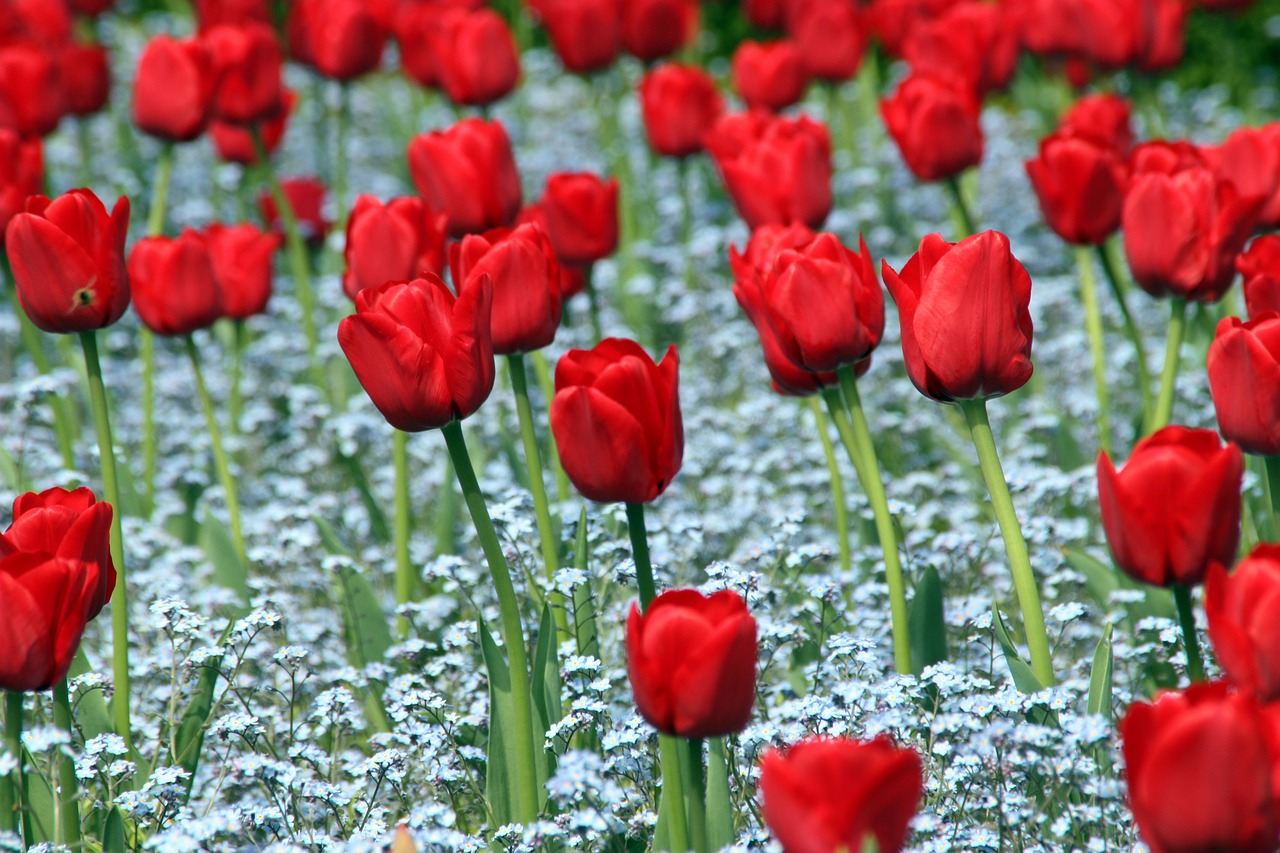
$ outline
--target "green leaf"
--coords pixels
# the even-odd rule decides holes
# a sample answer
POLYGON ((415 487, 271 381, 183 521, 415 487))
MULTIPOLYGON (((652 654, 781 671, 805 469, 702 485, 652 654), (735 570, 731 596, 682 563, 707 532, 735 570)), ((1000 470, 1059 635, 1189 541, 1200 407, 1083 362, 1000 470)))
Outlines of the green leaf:
POLYGON ((1111 639, 1113 626, 1108 624, 1096 648, 1093 656, 1087 705, 1087 713, 1094 715, 1104 715, 1110 718, 1112 713, 1112 693, 1113 667, 1112 644, 1111 639))
POLYGON ((916 587, 908 615, 908 631, 913 666, 917 675, 927 666, 945 661, 948 657, 944 608, 944 592, 939 574, 933 566, 926 566, 916 587))
POLYGON ((708 743, 708 758, 706 788, 706 818, 708 841, 711 850, 720 850, 735 843, 734 810, 728 783, 728 771, 723 738, 709 738, 708 743))
POLYGON ((997 607, 993 605, 993 621, 997 637, 1013 679, 1015 685, 1020 692, 1027 693, 1036 693, 1044 687, 1035 675, 1029 664, 1020 656, 1008 632, 1001 614, 997 607))
POLYGON ((1063 554, 1069 565, 1085 576, 1086 584, 1091 596, 1105 612, 1113 606, 1110 597, 1112 592, 1119 589, 1142 591, 1145 597, 1140 601, 1123 604, 1128 619, 1132 624, 1148 617, 1176 619, 1177 614, 1171 591, 1140 583, 1123 573, 1082 551, 1071 549, 1063 549, 1063 554))
POLYGON ((108 814, 103 832, 103 853, 126 853, 127 849, 124 820, 118 808, 113 807, 108 814))
POLYGON ((357 668, 383 660, 387 651, 393 643, 390 626, 382 607, 379 597, 363 572, 351 565, 338 568, 337 576, 347 644, 348 660, 357 668))
POLYGON ((198 536, 198 545, 208 556, 214 568, 214 579, 217 584, 236 593, 242 602, 249 603, 250 593, 246 578, 246 568, 240 560, 230 534, 222 524, 207 509, 203 516, 198 536))
POLYGON ((535 744, 542 745, 545 741, 546 732, 551 723, 560 721, 563 716, 561 697, 561 683, 556 644, 557 630, 550 605, 544 605, 534 657, 532 679, 533 700, 535 716, 535 744))
POLYGON ((489 687, 489 730, 485 794, 497 825, 512 823, 518 813, 518 792, 516 743, 512 734, 514 727, 514 705, 509 668, 503 651, 496 643, 481 617, 478 624, 489 687))
MULTIPOLYGON (((95 689, 81 692, 75 699, 75 717, 83 733, 86 740, 113 731, 113 725, 102 690, 95 689)), ((72 678, 89 673, 94 671, 87 658, 82 645, 73 658, 69 673, 72 678)))
POLYGON ((44 841, 53 841, 56 824, 55 819, 55 799, 53 790, 43 773, 35 770, 29 752, 24 774, 27 786, 28 809, 26 815, 32 821, 32 840, 38 843, 44 841))
MULTIPOLYGON (((595 607, 591 585, 589 581, 575 588, 573 597, 574 615, 574 631, 576 644, 579 654, 599 658, 599 645, 595 607)), ((574 567, 590 576, 587 537, 587 518, 584 504, 580 511, 576 533, 574 567)))
POLYGON ((353 554, 342 541, 331 525, 323 518, 314 514, 311 519, 316 526, 323 545, 330 554, 354 559, 353 554))
POLYGON ((189 775, 187 782, 189 794, 200 761, 207 722, 213 706, 215 688, 220 675, 217 666, 207 663, 200 670, 196 683, 192 690, 191 699, 180 721, 176 737, 177 759, 179 764, 189 775))

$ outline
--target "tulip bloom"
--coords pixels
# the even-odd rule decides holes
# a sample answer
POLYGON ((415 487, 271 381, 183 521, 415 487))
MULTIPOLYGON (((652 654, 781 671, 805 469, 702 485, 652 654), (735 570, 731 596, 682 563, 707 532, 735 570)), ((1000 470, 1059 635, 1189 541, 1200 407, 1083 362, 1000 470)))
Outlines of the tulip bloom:
POLYGON ((485 105, 495 102, 510 93, 518 82, 520 70, 518 50, 512 33, 504 18, 494 10, 486 8, 474 11, 455 9, 442 13, 440 20, 432 32, 431 45, 436 57, 436 68, 440 84, 452 103, 465 105, 485 105))
POLYGON ((703 70, 695 66, 665 64, 644 75, 639 87, 642 113, 649 143, 656 152, 664 156, 683 157, 703 150, 705 135, 723 113, 723 100, 713 79, 703 70))
POLYGON ((647 62, 670 55, 688 43, 696 31, 698 20, 698 6, 695 0, 629 0, 621 5, 620 33, 624 50, 638 59, 647 62))
POLYGON ((251 23, 270 25, 272 21, 270 0, 194 0, 193 4, 199 32, 203 34, 219 25, 241 25, 251 23))
POLYGON ((1019 389, 1034 371, 1030 358, 1033 328, 1029 310, 1031 279, 1023 266, 1011 253, 1007 236, 989 230, 952 245, 936 234, 926 236, 899 274, 882 261, 882 276, 899 309, 903 352, 909 377, 922 394, 943 402, 999 396, 1019 389))
POLYGON ((1059 131, 1041 140, 1038 158, 1026 161, 1025 167, 1048 225, 1068 243, 1079 245, 1099 245, 1119 228, 1128 174, 1125 162, 1115 151, 1083 137, 1069 135, 1059 131))
POLYGON ((809 80, 801 59, 801 54, 795 42, 784 40, 765 43, 747 40, 741 43, 733 53, 731 71, 734 86, 749 108, 760 108, 777 111, 796 103, 802 99, 809 80))
POLYGON ((810 0, 803 4, 798 4, 798 10, 788 29, 797 46, 805 70, 810 77, 832 83, 839 83, 850 79, 856 74, 865 54, 869 33, 859 6, 840 0, 810 0))
POLYGON ((621 50, 620 33, 620 8, 616 0, 542 0, 538 4, 538 16, 548 35, 553 48, 567 70, 581 74, 603 69, 613 64, 621 50))
POLYGON ((352 301, 362 289, 389 281, 401 281, 422 277, 428 274, 441 275, 445 267, 446 215, 434 213, 420 197, 405 197, 393 199, 384 205, 374 195, 363 194, 356 199, 348 221, 344 254, 346 268, 343 278, 343 290, 352 301))
POLYGON ((4 232, 12 218, 22 211, 28 197, 40 193, 43 181, 43 163, 42 144, 39 138, 24 139, 12 130, 0 129, 0 248, 4 245, 4 232))
POLYGON ((133 288, 133 301, 140 318, 155 334, 169 336, 183 335, 211 325, 222 316, 222 294, 214 275, 206 239, 197 232, 187 228, 178 238, 160 236, 144 238, 135 245, 130 255, 128 266, 133 288))
POLYGON ((98 113, 105 108, 110 92, 111 77, 106 51, 100 44, 71 41, 60 47, 57 56, 65 114, 82 117, 98 113))
POLYGON ((0 626, 0 689, 15 691, 44 691, 66 678, 86 623, 97 615, 111 598, 116 574, 110 557, 109 537, 113 513, 111 504, 97 501, 90 489, 82 487, 71 492, 60 488, 20 495, 13 504, 13 523, 0 536, 0 596, 7 610, 0 626))
POLYGON ((902 82, 892 97, 881 101, 880 110, 886 128, 897 144, 905 162, 919 180, 934 181, 953 177, 982 160, 984 143, 980 122, 981 104, 969 88, 951 78, 913 74, 902 82))
POLYGON ((530 222, 511 229, 496 229, 480 235, 468 235, 450 247, 450 263, 453 281, 461 294, 487 277, 493 284, 493 301, 491 331, 494 352, 502 355, 539 350, 553 341, 561 318, 560 272, 555 253, 543 230, 530 222))
POLYGON ((265 232, 249 223, 229 226, 213 222, 203 230, 213 274, 221 295, 223 315, 235 319, 244 319, 264 311, 272 290, 272 257, 281 244, 282 236, 265 232))
POLYGON ((1134 147, 1135 138, 1131 123, 1131 107, 1123 97, 1109 93, 1083 95, 1063 116, 1058 130, 1067 135, 1086 138, 1114 151, 1122 157, 1127 157, 1134 147))
POLYGON ((1208 350, 1207 364, 1210 387, 1221 434, 1249 453, 1270 456, 1280 455, 1280 314, 1268 312, 1246 322, 1234 317, 1224 318, 1218 325, 1215 338, 1208 350))
POLYGON ((52 201, 42 195, 28 198, 25 211, 14 216, 7 226, 5 242, 14 277, 18 299, 34 324, 45 332, 64 333, 91 331, 112 324, 122 316, 130 301, 130 286, 123 253, 131 208, 127 196, 118 199, 110 216, 97 196, 87 189, 75 189, 52 201))
MULTIPOLYGON (((298 177, 280 181, 280 185, 304 240, 314 246, 322 245, 332 225, 323 210, 327 189, 317 178, 298 177)), ((263 219, 270 229, 282 233, 284 229, 274 197, 265 190, 259 197, 259 207, 263 219)))
POLYGON ((911 819, 917 811, 923 791, 923 771, 920 757, 912 748, 898 747, 886 736, 868 742, 846 739, 808 738, 781 751, 769 750, 761 760, 759 788, 762 794, 764 821, 788 853, 831 853, 862 850, 869 837, 873 838, 880 853, 898 853, 904 846, 911 819))
POLYGON ((42 137, 54 131, 65 112, 58 67, 49 53, 29 43, 17 43, 0 47, 0 129, 12 130, 25 137, 42 137))
POLYGON ((1233 684, 1263 702, 1272 702, 1280 697, 1280 545, 1260 544, 1229 573, 1220 563, 1211 567, 1206 579, 1205 607, 1211 640, 1217 659, 1233 684))
POLYGON ((211 106, 212 117, 234 124, 250 125, 277 117, 285 107, 283 76, 283 57, 274 32, 270 27, 256 24, 237 26, 224 25, 215 27, 202 36, 212 56, 216 85, 211 106))
POLYGON ((357 313, 340 321, 337 338, 360 382, 379 411, 394 428, 410 432, 439 428, 475 412, 492 390, 495 373, 490 327, 492 285, 483 279, 456 298, 438 276, 431 275, 408 282, 390 281, 360 290, 355 299, 357 313))
POLYGON ((914 74, 942 78, 956 78, 979 95, 1005 88, 1009 83, 1016 68, 1020 46, 1018 32, 1011 24, 1006 5, 967 2, 954 5, 937 17, 924 22, 909 32, 902 50, 914 74))
POLYGON ((511 224, 520 210, 522 199, 520 182, 507 132, 499 122, 470 118, 458 122, 445 131, 433 131, 415 136, 408 145, 407 156, 413 182, 432 210, 447 213, 449 235, 457 237, 511 224))
POLYGON ((366 3, 361 0, 295 0, 290 10, 289 26, 290 46, 295 58, 313 67, 325 77, 344 82, 349 81, 375 70, 380 63, 386 35, 366 3))
POLYGON ((170 141, 190 141, 202 134, 208 121, 215 80, 211 59, 204 43, 196 39, 181 40, 162 34, 149 41, 139 58, 133 92, 132 116, 135 125, 148 134, 170 141))
POLYGON ((558 361, 555 376, 556 392, 550 407, 551 426, 565 472, 584 497, 599 502, 649 503, 667 489, 682 464, 684 437, 678 394, 678 354, 673 344, 657 366, 637 342, 609 337, 590 350, 571 350, 558 361))
POLYGON ((248 166, 259 162, 257 146, 254 139, 255 131, 266 155, 271 157, 278 148, 288 127, 289 119, 296 104, 297 98, 293 91, 286 90, 284 94, 284 106, 277 116, 259 122, 252 127, 215 120, 209 123, 208 130, 218 156, 225 161, 238 163, 248 166))
POLYGON ((724 116, 709 130, 705 143, 715 161, 738 213, 753 230, 766 223, 785 224, 797 220, 813 227, 820 227, 831 210, 831 142, 826 126, 805 116, 794 119, 773 116, 761 110, 724 116))
POLYGON ((1270 729, 1275 725, 1251 698, 1229 692, 1225 682, 1193 685, 1182 693, 1164 693, 1153 703, 1133 702, 1119 726, 1127 771, 1130 803, 1141 837, 1153 853, 1206 853, 1211 850, 1238 853, 1270 853, 1275 850, 1280 821, 1272 769, 1279 758, 1270 729))
POLYGON ((1241 197, 1256 197, 1262 199, 1262 206, 1258 213, 1257 226, 1261 228, 1273 228, 1280 225, 1280 135, 1256 128, 1238 128, 1220 145, 1200 148, 1205 158, 1219 177, 1232 183, 1241 197))
POLYGON ((908 34, 922 22, 927 21, 940 15, 961 0, 872 0, 868 10, 869 23, 876 38, 889 56, 901 59, 904 44, 908 34))
POLYGON ((1135 579, 1156 586, 1191 586, 1201 582, 1211 563, 1232 564, 1239 543, 1241 514, 1240 496, 1243 472, 1243 456, 1239 447, 1230 442, 1224 447, 1215 431, 1169 425, 1138 442, 1125 466, 1118 472, 1105 452, 1099 454, 1097 465, 1100 512, 1103 527, 1117 566, 1135 579))
POLYGON ((661 733, 689 738, 718 737, 740 732, 750 719, 755 697, 757 650, 757 626, 740 594, 725 589, 706 597, 695 589, 675 589, 658 595, 643 613, 633 602, 628 618, 626 642, 629 676, 637 708, 642 716, 661 733))
POLYGON ((618 241, 618 182, 613 177, 606 181, 591 173, 554 173, 548 177, 543 196, 538 205, 549 238, 557 256, 564 264, 587 265, 607 257, 615 251, 618 241))
POLYGON ((1247 250, 1236 258, 1236 268, 1244 278, 1244 292, 1247 309, 1250 317, 1255 317, 1266 311, 1280 311, 1280 235, 1266 235, 1254 239, 1247 250))

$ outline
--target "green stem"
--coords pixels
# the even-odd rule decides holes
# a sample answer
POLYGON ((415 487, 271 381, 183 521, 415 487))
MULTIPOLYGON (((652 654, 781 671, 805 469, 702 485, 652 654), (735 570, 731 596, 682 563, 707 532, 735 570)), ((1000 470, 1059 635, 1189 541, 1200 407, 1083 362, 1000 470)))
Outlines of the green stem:
POLYGON ((1190 587, 1180 584, 1174 584, 1172 589, 1183 636, 1187 662, 1187 670, 1189 678, 1192 683, 1204 682, 1205 678, 1193 614, 1190 587))
MULTIPOLYGON (((570 485, 567 475, 560 463, 556 443, 551 440, 548 444, 548 463, 555 475, 557 499, 558 503, 563 503, 570 499, 570 485)), ((555 395, 555 389, 549 366, 541 351, 535 351, 531 355, 535 375, 544 398, 549 406, 555 395)))
POLYGON ((680 157, 677 161, 682 206, 681 243, 683 251, 684 279, 687 288, 693 289, 694 284, 693 255, 691 246, 693 234, 693 217, 690 181, 689 157, 680 157))
POLYGON ((947 178, 945 182, 954 205, 954 210, 966 233, 964 236, 969 236, 978 233, 976 221, 964 197, 960 183, 959 176, 952 176, 947 178))
MULTIPOLYGON (((507 364, 516 404, 531 492, 533 499, 546 578, 549 584, 553 584, 555 572, 559 569, 558 539, 550 512, 543 477, 542 465, 529 396, 527 377, 523 355, 516 353, 507 355, 507 364)), ((565 640, 570 636, 563 596, 551 586, 552 609, 560 638, 565 640)))
POLYGON ((654 582, 646 531, 643 504, 628 502, 626 508, 629 535, 632 546, 642 610, 646 610, 656 595, 656 588, 654 582))
POLYGON ((852 567, 849 522, 844 487, 834 450, 834 446, 828 433, 826 419, 816 397, 810 396, 808 400, 823 449, 829 472, 837 535, 839 540, 839 557, 842 571, 849 572, 852 567))
POLYGON ((155 484, 158 459, 156 430, 155 425, 155 335, 143 324, 139 331, 140 354, 143 365, 142 403, 143 411, 143 473, 146 510, 148 518, 155 509, 155 484))
POLYGON ((1096 254, 1100 260, 1112 292, 1121 312, 1126 335, 1134 349, 1135 355, 1135 365, 1142 406, 1142 422, 1146 423, 1150 419, 1152 410, 1151 379, 1142 335, 1128 307, 1124 284, 1120 276, 1115 260, 1106 245, 1098 245, 1096 254))
POLYGON ((348 184, 348 139, 351 122, 351 105, 350 82, 339 82, 339 100, 337 114, 335 140, 336 149, 334 186, 337 217, 336 230, 344 234, 348 208, 347 204, 348 184))
POLYGON ((1022 532, 998 455, 991 429, 984 399, 958 401, 971 434, 1005 546, 1023 619, 1033 672, 1043 686, 1052 686, 1055 680, 1043 613, 1025 539, 1022 532))
POLYGON ((202 404, 213 450, 215 465, 223 491, 229 517, 232 539, 237 555, 243 566, 247 568, 250 564, 243 535, 237 493, 216 415, 215 405, 204 381, 199 355, 193 333, 185 336, 186 350, 192 366, 198 393, 202 404))
POLYGON ((1181 345, 1185 336, 1187 299, 1180 297, 1173 297, 1170 301, 1170 320, 1166 344, 1166 352, 1155 409, 1151 421, 1145 431, 1150 434, 1169 424, 1173 408, 1176 378, 1179 366, 1181 345))
POLYGON ((231 384, 228 404, 229 430, 230 434, 234 436, 239 434, 239 426, 242 409, 242 378, 243 356, 248 340, 248 331, 245 319, 241 318, 232 318, 233 340, 231 384))
POLYGON ((604 339, 600 313, 599 297, 593 279, 593 265, 587 265, 584 271, 585 290, 588 297, 589 315, 594 339, 598 342, 604 339))
POLYGON ((455 478, 453 462, 450 458, 446 458, 441 487, 441 493, 436 504, 436 513, 434 521, 434 534, 437 555, 452 554, 456 552, 455 523, 457 514, 456 503, 456 493, 453 487, 455 478))
MULTIPOLYGON (((78 781, 76 776, 74 759, 69 754, 60 751, 57 758, 58 799, 60 816, 61 842, 76 850, 81 845, 81 818, 78 800, 78 781)), ((72 711, 67 680, 63 679, 53 687, 54 722, 57 727, 69 733, 73 731, 72 711)))
POLYGON ((686 817, 693 847, 696 853, 709 853, 705 806, 705 782, 702 771, 702 738, 678 740, 681 763, 681 775, 685 790, 686 817))
POLYGON ((681 744, 675 736, 659 733, 663 794, 668 807, 668 830, 672 853, 688 853, 689 849, 687 821, 680 763, 681 744))
POLYGON ((509 566, 490 517, 467 451, 460 420, 454 420, 441 428, 456 474, 490 570, 501 613, 501 631, 509 662, 513 703, 514 740, 518 759, 516 764, 519 781, 519 822, 527 824, 537 819, 540 799, 537 778, 529 670, 518 604, 509 566))
MULTIPOLYGON (((393 453, 395 472, 395 547, 396 565, 395 586, 397 603, 402 604, 412 601, 416 595, 417 576, 410 558, 409 542, 411 521, 410 510, 410 480, 407 433, 396 429, 393 434, 393 453)), ((403 621, 400 628, 407 631, 408 623, 403 621)))
POLYGON ((898 552, 897 538, 884 487, 877 456, 862 406, 853 365, 843 365, 837 371, 854 438, 864 467, 863 487, 871 506, 886 568, 886 582, 889 589, 895 661, 898 672, 905 674, 913 671, 912 666, 904 576, 898 552))
POLYGON ((174 146, 172 142, 165 142, 162 146, 156 163, 155 176, 147 222, 147 236, 152 237, 160 235, 164 229, 166 202, 171 180, 174 156, 174 146))
POLYGON ((5 735, 7 748, 18 765, 10 776, 8 785, 0 786, 0 807, 5 817, 5 826, 16 833, 20 831, 25 843, 24 849, 29 849, 32 843, 31 820, 23 815, 27 798, 27 778, 22 741, 25 694, 19 691, 5 691, 5 735))
POLYGON ((123 543, 121 504, 105 388, 103 381, 95 331, 87 331, 79 334, 85 361, 90 397, 98 443, 105 496, 113 508, 110 542, 110 551, 116 575, 112 598, 113 675, 114 687, 113 709, 116 734, 123 738, 129 753, 133 752, 130 711, 130 678, 128 656, 129 629, 126 579, 127 575, 123 543))
POLYGON ((1273 538, 1280 534, 1280 456, 1263 456, 1265 469, 1267 490, 1271 515, 1271 529, 1273 538))
POLYGON ((1102 324, 1092 264, 1092 257, 1087 247, 1077 246, 1076 257, 1080 276, 1081 298, 1086 317, 1086 327, 1090 342, 1098 410, 1098 427, 1100 446, 1110 456, 1111 449, 1108 404, 1108 391, 1105 373, 1105 349, 1102 324))

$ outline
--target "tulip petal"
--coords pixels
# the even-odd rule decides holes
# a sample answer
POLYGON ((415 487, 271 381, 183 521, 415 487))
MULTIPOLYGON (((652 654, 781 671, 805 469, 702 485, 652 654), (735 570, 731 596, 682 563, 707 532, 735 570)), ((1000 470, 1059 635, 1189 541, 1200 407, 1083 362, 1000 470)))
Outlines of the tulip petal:
POLYGON ((656 496, 647 465, 636 463, 635 448, 647 446, 645 430, 627 408, 591 387, 577 386, 557 391, 551 406, 551 426, 566 473, 584 496, 598 502, 647 502, 656 496))
POLYGON ((48 220, 29 214, 19 214, 12 219, 8 227, 5 244, 13 270, 18 297, 32 322, 44 332, 66 333, 101 328, 109 309, 104 303, 105 296, 96 285, 97 269, 86 249, 48 220))

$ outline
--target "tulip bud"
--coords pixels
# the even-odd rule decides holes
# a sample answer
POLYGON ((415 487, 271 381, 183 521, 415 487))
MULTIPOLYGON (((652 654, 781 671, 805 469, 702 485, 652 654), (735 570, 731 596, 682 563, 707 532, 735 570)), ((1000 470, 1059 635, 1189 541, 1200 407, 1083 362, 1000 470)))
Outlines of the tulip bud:
POLYGON ((246 24, 239 26, 224 25, 215 27, 202 36, 212 56, 216 83, 211 107, 212 117, 226 122, 249 125, 275 118, 285 107, 283 77, 283 58, 274 33, 268 26, 254 24, 246 24))
POLYGON ((211 325, 222 316, 222 295, 214 276, 206 240, 201 234, 187 228, 178 238, 160 236, 144 238, 135 245, 130 255, 128 267, 133 289, 134 306, 145 325, 158 335, 172 336, 188 334, 211 325))
POLYGON ((18 43, 0 47, 0 129, 10 129, 25 137, 41 137, 53 132, 65 111, 59 69, 49 53, 30 43, 18 43))
POLYGON ((980 104, 971 89, 949 78, 913 74, 902 82, 892 97, 881 101, 880 110, 886 128, 897 144, 905 162, 919 180, 934 181, 952 177, 981 161, 983 153, 983 136, 980 125, 980 104))
POLYGON ((618 182, 613 177, 606 181, 591 173, 555 173, 548 176, 543 196, 538 205, 546 231, 556 255, 562 262, 574 265, 587 265, 606 258, 616 250, 618 239, 618 182))
POLYGON ((658 153, 665 156, 683 157, 703 150, 703 138, 723 113, 723 101, 713 79, 697 66, 665 64, 647 73, 641 81, 639 89, 643 119, 650 145, 658 153))
POLYGON ((1225 317, 1218 325, 1215 338, 1208 350, 1207 365, 1210 388, 1221 434, 1230 441, 1237 443, 1245 452, 1267 456, 1280 455, 1280 314, 1264 313, 1245 323, 1236 317, 1225 317))
POLYGON ((567 70, 581 74, 603 69, 613 64, 621 48, 620 37, 620 8, 616 0, 541 0, 538 6, 538 14, 556 53, 567 70))
POLYGON ((1068 135, 1060 131, 1041 140, 1038 158, 1026 161, 1025 167, 1045 218, 1051 228, 1067 242, 1078 245, 1099 245, 1119 228, 1128 174, 1126 164, 1117 153, 1086 138, 1068 135))
POLYGON ((446 215, 434 213, 421 198, 407 197, 392 199, 384 205, 375 196, 364 194, 356 199, 348 221, 344 255, 346 266, 343 281, 344 292, 354 301, 357 293, 367 287, 443 273, 445 264, 446 215))
POLYGON ((1266 235, 1254 239, 1247 250, 1236 257, 1236 268, 1244 278, 1244 294, 1249 317, 1255 317, 1266 311, 1280 311, 1280 235, 1266 235))
POLYGON ((555 254, 542 229, 527 222, 512 229, 495 229, 480 235, 468 235, 450 247, 450 262, 453 280, 460 293, 477 286, 480 280, 487 278, 493 282, 493 300, 491 331, 494 352, 503 355, 537 350, 553 342, 561 317, 560 273, 555 254))
POLYGON ((214 223, 207 226, 203 231, 215 280, 221 293, 223 315, 237 319, 244 319, 264 311, 272 289, 272 257, 282 242, 282 236, 264 232, 252 224, 242 224, 231 226, 214 223))
POLYGON ((695 0, 628 0, 621 4, 621 17, 620 30, 623 47, 631 55, 645 62, 649 62, 672 54, 688 43, 696 31, 698 20, 698 6, 695 0))
POLYGON ((1263 702, 1274 702, 1280 695, 1280 610, 1280 546, 1265 543, 1259 545, 1229 573, 1220 563, 1211 566, 1206 579, 1205 607, 1210 637, 1216 657, 1230 681, 1243 691, 1263 702))
POLYGON ((349 81, 375 70, 380 63, 386 35, 366 3, 361 0, 295 0, 290 11, 289 30, 291 51, 299 61, 311 66, 324 76, 339 81, 349 81))
POLYGON ((146 133, 171 141, 189 141, 198 137, 206 128, 215 81, 210 57, 204 43, 195 39, 179 40, 161 33, 148 42, 139 59, 134 87, 132 111, 134 123, 146 133))
POLYGON ((453 9, 444 14, 432 31, 430 44, 436 56, 436 69, 440 84, 453 104, 471 105, 487 105, 509 94, 518 82, 520 70, 518 50, 511 30, 501 15, 489 8, 471 11, 453 9))
POLYGON ((764 43, 747 40, 741 43, 733 53, 731 70, 734 86, 749 108, 760 108, 776 111, 801 101, 809 81, 798 48, 794 42, 785 40, 764 43))
POLYGON ((458 122, 447 130, 420 134, 410 141, 407 152, 410 173, 415 185, 432 210, 447 213, 449 235, 457 237, 511 224, 521 207, 522 192, 509 138, 500 122, 469 118, 458 122))
POLYGON ((813 78, 833 83, 843 82, 852 78, 862 63, 869 36, 866 23, 858 5, 840 0, 811 0, 798 6, 799 10, 788 29, 798 48, 801 60, 808 75, 813 78))

